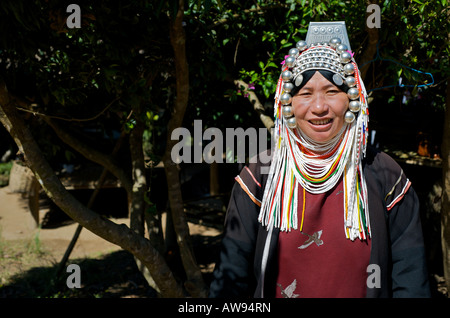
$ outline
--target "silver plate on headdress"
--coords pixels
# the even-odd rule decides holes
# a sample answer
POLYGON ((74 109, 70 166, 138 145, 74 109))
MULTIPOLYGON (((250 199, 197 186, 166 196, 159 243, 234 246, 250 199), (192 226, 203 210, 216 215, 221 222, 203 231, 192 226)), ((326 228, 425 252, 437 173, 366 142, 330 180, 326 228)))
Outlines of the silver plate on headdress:
POLYGON ((349 51, 351 51, 351 48, 346 28, 345 21, 336 21, 334 22, 310 22, 308 30, 305 41, 306 41, 308 45, 315 43, 328 43, 331 39, 336 37, 340 38, 341 42, 347 46, 349 51))
POLYGON ((341 86, 343 84, 343 80, 341 76, 342 75, 340 75, 336 73, 335 73, 332 78, 334 83, 336 84, 334 85, 341 86))

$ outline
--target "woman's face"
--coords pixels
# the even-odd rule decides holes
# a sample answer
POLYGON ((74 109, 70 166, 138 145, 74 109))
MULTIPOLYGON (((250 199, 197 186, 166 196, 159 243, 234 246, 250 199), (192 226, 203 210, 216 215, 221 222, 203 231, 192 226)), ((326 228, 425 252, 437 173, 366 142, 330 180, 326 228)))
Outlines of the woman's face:
POLYGON ((337 135, 345 123, 344 116, 348 108, 349 102, 347 94, 338 88, 324 77, 320 72, 316 72, 300 91, 293 97, 292 104, 294 115, 296 119, 298 127, 309 137, 315 141, 320 142, 324 142, 328 141, 337 135))

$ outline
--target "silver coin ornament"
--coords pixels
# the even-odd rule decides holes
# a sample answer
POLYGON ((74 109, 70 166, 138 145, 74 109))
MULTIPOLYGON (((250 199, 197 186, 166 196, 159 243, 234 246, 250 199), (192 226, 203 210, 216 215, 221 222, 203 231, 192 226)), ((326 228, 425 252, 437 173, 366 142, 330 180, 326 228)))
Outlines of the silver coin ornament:
POLYGON ((283 72, 281 76, 281 77, 283 80, 284 81, 290 81, 293 75, 291 71, 287 70, 283 72))
POLYGON ((283 116, 287 117, 291 117, 293 115, 293 111, 291 106, 283 106, 282 108, 282 112, 283 116))
POLYGON ((285 65, 289 67, 290 68, 292 68, 294 66, 296 58, 295 60, 295 57, 291 56, 290 56, 288 57, 287 57, 285 61, 285 65))
POLYGON ((354 87, 350 88, 347 92, 347 94, 350 100, 355 100, 359 98, 359 90, 357 88, 354 87))
POLYGON ((360 102, 356 100, 352 100, 349 104, 349 107, 350 111, 355 112, 359 112, 359 111, 361 107, 360 102))
POLYGON ((351 63, 349 63, 344 66, 343 70, 346 75, 350 75, 354 74, 355 70, 354 65, 351 63))
POLYGON ((347 63, 351 61, 352 56, 349 52, 345 51, 340 55, 340 62, 343 63, 347 63))
POLYGON ((332 38, 329 43, 331 47, 336 48, 340 43, 341 45, 341 42, 340 38, 332 38))
POLYGON ((354 87, 356 85, 356 81, 354 77, 352 76, 347 76, 349 77, 345 78, 346 85, 349 87, 354 87))
POLYGON ((287 105, 291 103, 292 99, 291 95, 287 93, 285 93, 280 96, 280 101, 283 105, 287 105))
POLYGON ((283 85, 283 90, 288 93, 291 92, 294 87, 294 84, 290 82, 285 82, 283 85))
POLYGON ((336 51, 340 54, 342 54, 344 52, 348 50, 348 49, 347 45, 340 43, 342 44, 340 44, 336 47, 336 51))
POLYGON ((334 83, 335 83, 336 86, 341 86, 343 84, 343 80, 341 76, 338 74, 334 74, 332 78, 334 83))
POLYGON ((293 48, 289 50, 289 55, 295 57, 299 54, 299 50, 297 48, 293 48))
POLYGON ((303 51, 308 47, 307 42, 302 40, 303 41, 299 41, 296 43, 296 47, 299 51, 303 51))
POLYGON ((297 126, 296 118, 294 117, 289 117, 291 118, 286 119, 287 126, 292 129, 296 128, 297 126))
POLYGON ((303 74, 302 76, 301 74, 297 76, 295 80, 295 86, 299 87, 302 83, 303 81, 303 74))
POLYGON ((345 114, 344 118, 345 122, 349 123, 349 124, 353 122, 355 120, 355 116, 354 113, 353 113, 349 111, 348 110, 345 114))

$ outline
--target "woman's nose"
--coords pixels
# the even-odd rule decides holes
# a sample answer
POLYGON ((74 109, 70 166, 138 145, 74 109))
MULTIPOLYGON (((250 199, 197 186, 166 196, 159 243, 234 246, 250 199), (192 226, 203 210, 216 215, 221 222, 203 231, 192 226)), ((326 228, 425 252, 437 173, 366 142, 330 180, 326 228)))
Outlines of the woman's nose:
POLYGON ((326 99, 322 96, 321 95, 317 95, 312 105, 313 106, 311 111, 316 114, 320 114, 324 113, 328 111, 328 104, 326 103, 326 99))

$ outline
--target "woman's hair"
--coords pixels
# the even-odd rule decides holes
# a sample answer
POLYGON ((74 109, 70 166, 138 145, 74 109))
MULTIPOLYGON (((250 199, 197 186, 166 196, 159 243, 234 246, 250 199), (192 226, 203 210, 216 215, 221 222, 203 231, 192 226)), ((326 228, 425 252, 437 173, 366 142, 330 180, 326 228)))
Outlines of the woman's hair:
POLYGON ((291 92, 291 96, 295 96, 306 84, 313 76, 316 72, 320 72, 326 79, 338 88, 344 92, 346 92, 350 88, 345 84, 345 80, 341 85, 337 85, 333 80, 333 76, 337 73, 330 72, 332 71, 322 70, 309 70, 302 73, 303 79, 302 83, 298 86, 294 87, 291 92))

